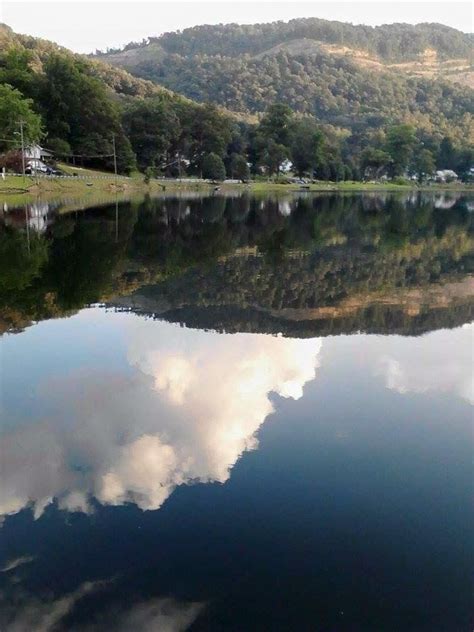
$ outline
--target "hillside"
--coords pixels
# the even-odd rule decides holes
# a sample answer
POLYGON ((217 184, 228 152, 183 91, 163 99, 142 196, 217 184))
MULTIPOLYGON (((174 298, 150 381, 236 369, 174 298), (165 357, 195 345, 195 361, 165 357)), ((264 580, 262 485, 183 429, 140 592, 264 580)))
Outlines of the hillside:
POLYGON ((164 34, 158 38, 152 37, 146 42, 131 43, 125 47, 123 51, 109 50, 110 54, 125 53, 138 48, 147 48, 151 46, 165 54, 175 54, 186 56, 203 54, 233 56, 245 54, 252 55, 261 54, 280 44, 301 40, 306 40, 363 51, 368 55, 390 62, 414 61, 428 49, 433 49, 442 60, 472 57, 472 41, 470 36, 455 29, 439 24, 421 24, 414 26, 406 24, 394 24, 375 27, 323 20, 315 18, 290 20, 289 21, 250 25, 204 25, 164 34))
POLYGON ((394 25, 372 29, 311 20, 266 25, 199 27, 126 46, 123 51, 110 51, 92 58, 76 54, 51 42, 16 33, 0 24, 0 168, 21 172, 19 124, 22 120, 26 143, 42 142, 57 158, 74 165, 113 171, 115 146, 119 173, 129 173, 139 168, 148 180, 155 175, 178 177, 189 174, 219 182, 227 177, 247 182, 251 176, 280 177, 288 163, 296 175, 330 181, 412 177, 421 182, 432 175, 436 168, 453 170, 468 183, 474 158, 473 90, 441 78, 410 76, 434 67, 454 69, 465 63, 470 37, 438 25, 394 25))
MULTIPOLYGON (((17 50, 27 51, 30 55, 29 65, 36 72, 41 74, 44 70, 44 65, 51 54, 59 53, 67 56, 72 59, 84 61, 83 57, 68 50, 52 42, 26 35, 16 33, 7 25, 0 23, 0 51, 4 54, 13 48, 17 50)), ((145 97, 170 92, 149 81, 134 76, 122 69, 98 61, 90 60, 87 64, 87 69, 90 74, 104 82, 116 95, 145 97)))
MULTIPOLYGON (((125 70, 75 53, 54 43, 26 35, 17 34, 5 24, 0 24, 0 154, 19 148, 18 121, 23 118, 26 142, 43 141, 56 157, 73 160, 75 164, 97 168, 113 169, 113 137, 115 137, 119 172, 129 172, 137 166, 155 168, 162 162, 172 162, 179 152, 188 159, 204 154, 203 143, 211 152, 215 145, 227 149, 224 139, 213 140, 225 127, 225 138, 231 138, 231 131, 236 119, 235 114, 218 107, 206 107, 147 80, 133 76, 125 70), (167 151, 172 142, 173 156, 167 151), (207 134, 202 133, 202 126, 207 126, 207 134), (139 120, 143 123, 139 126, 135 123, 139 120)), ((6 169, 13 169, 7 159, 6 169)), ((21 164, 12 170, 21 170, 21 164)))
POLYGON ((416 26, 398 24, 370 27, 313 19, 301 19, 288 22, 244 26, 236 25, 201 26, 128 45, 123 49, 98 54, 98 58, 195 100, 203 102, 212 101, 237 112, 258 113, 265 110, 269 102, 283 101, 296 111, 315 115, 323 122, 350 128, 361 122, 377 126, 395 118, 431 129, 435 126, 445 130, 451 125, 460 137, 470 129, 473 100, 474 73, 472 66, 472 40, 470 36, 439 24, 421 24, 416 26))

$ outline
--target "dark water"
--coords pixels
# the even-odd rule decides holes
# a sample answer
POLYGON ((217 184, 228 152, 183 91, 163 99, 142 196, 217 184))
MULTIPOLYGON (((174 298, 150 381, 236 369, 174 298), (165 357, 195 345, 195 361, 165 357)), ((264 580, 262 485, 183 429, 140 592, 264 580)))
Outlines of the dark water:
POLYGON ((470 631, 472 531, 473 278, 473 197, 450 195, 304 195, 285 198, 183 196, 76 210, 70 203, 13 209, 5 205, 0 228, 1 431, 0 438, 0 630, 7 632, 190 631, 470 631))

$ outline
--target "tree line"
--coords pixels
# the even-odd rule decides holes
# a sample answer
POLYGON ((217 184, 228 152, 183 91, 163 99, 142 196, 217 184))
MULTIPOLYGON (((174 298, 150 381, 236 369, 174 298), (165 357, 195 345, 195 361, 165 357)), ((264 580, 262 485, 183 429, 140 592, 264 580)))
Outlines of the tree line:
POLYGON ((202 54, 233 56, 244 54, 257 54, 281 43, 304 39, 361 50, 389 61, 405 61, 415 59, 428 48, 436 51, 441 58, 470 57, 472 42, 468 34, 441 24, 389 24, 374 27, 313 18, 299 18, 286 22, 282 21, 249 25, 230 24, 204 25, 188 28, 181 31, 166 33, 158 37, 151 37, 140 42, 132 42, 123 48, 108 49, 107 53, 115 54, 125 50, 142 47, 152 44, 159 45, 165 52, 184 56, 202 54))

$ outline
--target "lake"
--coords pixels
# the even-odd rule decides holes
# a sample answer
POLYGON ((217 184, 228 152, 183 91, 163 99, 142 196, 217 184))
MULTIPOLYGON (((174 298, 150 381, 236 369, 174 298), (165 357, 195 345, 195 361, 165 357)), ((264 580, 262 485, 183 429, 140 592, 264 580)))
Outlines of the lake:
POLYGON ((472 495, 474 197, 456 194, 295 194, 287 196, 211 195, 197 193, 87 206, 87 200, 0 207, 0 368, 1 372, 0 429, 0 630, 7 632, 88 632, 315 631, 466 632, 471 629, 472 495))

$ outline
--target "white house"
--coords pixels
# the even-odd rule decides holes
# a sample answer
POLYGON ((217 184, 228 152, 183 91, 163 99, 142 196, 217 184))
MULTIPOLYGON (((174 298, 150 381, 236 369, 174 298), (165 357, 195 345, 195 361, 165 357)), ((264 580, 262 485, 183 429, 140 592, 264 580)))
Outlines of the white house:
POLYGON ((290 160, 286 159, 281 165, 280 167, 280 171, 283 173, 288 173, 292 170, 293 166, 292 162, 290 160))
POLYGON ((458 179, 458 175, 453 170, 447 169, 443 169, 445 170, 437 170, 435 173, 435 180, 438 182, 448 182, 453 181, 458 179))
POLYGON ((45 160, 53 158, 53 154, 49 151, 45 149, 38 144, 33 144, 25 147, 25 165, 34 171, 44 172, 48 170, 48 166, 45 162, 45 160))
POLYGON ((52 158, 53 154, 49 151, 45 149, 38 144, 31 144, 25 148, 25 159, 32 159, 41 160, 45 159, 52 158))

